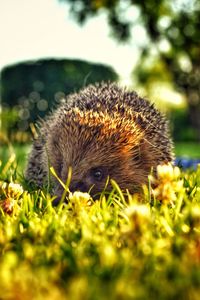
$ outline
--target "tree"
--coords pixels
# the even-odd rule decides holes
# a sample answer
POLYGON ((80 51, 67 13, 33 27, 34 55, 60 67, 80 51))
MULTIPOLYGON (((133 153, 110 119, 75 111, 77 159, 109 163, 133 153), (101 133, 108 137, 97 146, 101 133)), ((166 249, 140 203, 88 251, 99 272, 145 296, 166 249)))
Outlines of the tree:
MULTIPOLYGON (((115 0, 60 0, 69 3, 71 11, 77 20, 82 23, 92 16, 98 14, 101 10, 105 10, 114 37, 121 41, 125 41, 131 38, 131 29, 134 25, 139 23, 143 25, 146 31, 148 38, 147 42, 141 47, 140 66, 151 57, 152 49, 156 50, 157 60, 161 61, 173 81, 175 88, 182 92, 187 100, 189 114, 191 123, 196 130, 198 142, 200 139, 200 29, 200 4, 199 0, 182 0, 178 1, 170 0, 129 0, 125 1, 115 0), (130 9, 136 9, 140 12, 137 20, 130 18, 130 9)), ((138 72, 138 78, 144 85, 151 74, 151 72, 145 74, 145 67, 142 72, 138 72)))
POLYGON ((43 117, 47 112, 53 108, 69 93, 78 92, 78 90, 87 84, 105 80, 115 81, 118 77, 114 70, 110 67, 100 64, 96 64, 78 60, 57 59, 42 59, 37 61, 30 61, 7 67, 2 70, 1 79, 2 103, 3 107, 16 108, 20 117, 17 127, 21 130, 28 130, 30 122, 35 122, 38 117, 43 117))

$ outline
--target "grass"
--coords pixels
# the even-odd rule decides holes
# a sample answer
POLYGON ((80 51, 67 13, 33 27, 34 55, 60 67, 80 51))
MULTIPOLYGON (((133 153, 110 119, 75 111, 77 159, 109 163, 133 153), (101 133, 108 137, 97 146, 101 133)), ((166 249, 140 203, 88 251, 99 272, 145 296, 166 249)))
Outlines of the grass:
POLYGON ((195 159, 196 158, 200 158, 200 143, 191 143, 183 142, 181 143, 176 143, 175 146, 175 153, 177 157, 186 157, 195 159))
MULTIPOLYGON (((0 299, 73 299, 78 300, 125 299, 156 299, 167 300, 171 299, 198 300, 200 292, 200 167, 195 171, 182 172, 178 167, 166 166, 158 168, 158 179, 150 178, 149 186, 144 186, 142 195, 130 195, 125 198, 117 184, 112 182, 113 190, 107 198, 102 194, 99 200, 93 201, 87 193, 76 192, 72 194, 66 190, 68 202, 55 207, 52 206, 53 197, 44 190, 28 191, 21 176, 17 166, 15 157, 11 159, 7 153, 0 172, 0 286, 1 294, 0 299)), ((24 161, 26 149, 17 148, 17 152, 24 161)))
POLYGON ((2 166, 0 166, 0 172, 10 158, 14 162, 18 172, 22 172, 24 169, 27 161, 27 157, 31 146, 28 144, 17 144, 13 145, 9 144, 8 146, 6 145, 0 145, 0 159, 2 163, 2 166))

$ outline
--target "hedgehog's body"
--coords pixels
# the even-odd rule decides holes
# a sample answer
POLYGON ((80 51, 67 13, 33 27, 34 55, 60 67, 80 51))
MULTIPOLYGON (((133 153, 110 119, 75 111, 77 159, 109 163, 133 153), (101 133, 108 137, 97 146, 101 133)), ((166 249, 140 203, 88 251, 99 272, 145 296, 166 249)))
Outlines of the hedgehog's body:
MULTIPOLYGON (((169 137, 167 124, 165 120, 157 110, 147 101, 141 98, 134 92, 128 92, 121 89, 115 84, 101 84, 83 89, 80 93, 69 96, 65 103, 60 106, 51 116, 46 119, 42 125, 40 135, 34 142, 27 169, 26 174, 27 179, 33 182, 40 187, 47 182, 49 170, 49 166, 53 166, 59 177, 65 182, 67 177, 69 167, 72 166, 72 178, 70 186, 71 190, 91 191, 92 195, 101 192, 104 188, 108 176, 116 181, 123 190, 127 189, 132 193, 142 184, 147 182, 147 179, 152 167, 156 167, 159 164, 170 162, 173 158, 171 142, 169 137)), ((60 196, 62 190, 58 182, 54 183, 56 193, 60 196)))

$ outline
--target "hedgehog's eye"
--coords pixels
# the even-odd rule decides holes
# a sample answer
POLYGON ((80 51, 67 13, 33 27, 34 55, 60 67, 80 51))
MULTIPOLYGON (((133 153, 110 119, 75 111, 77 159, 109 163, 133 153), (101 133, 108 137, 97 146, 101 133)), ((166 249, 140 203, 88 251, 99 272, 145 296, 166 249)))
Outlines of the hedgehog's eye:
POLYGON ((94 179, 96 180, 94 181, 101 181, 104 177, 104 172, 102 168, 95 168, 91 169, 91 174, 94 179))

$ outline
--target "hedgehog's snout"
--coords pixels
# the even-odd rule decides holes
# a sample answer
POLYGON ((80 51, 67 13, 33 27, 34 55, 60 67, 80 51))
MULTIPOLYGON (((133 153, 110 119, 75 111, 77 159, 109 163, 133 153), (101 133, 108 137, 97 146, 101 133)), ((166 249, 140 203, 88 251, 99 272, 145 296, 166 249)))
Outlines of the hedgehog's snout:
MULTIPOLYGON (((77 191, 89 193, 95 200, 95 195, 100 193, 104 188, 108 177, 108 171, 106 167, 98 166, 100 167, 93 167, 91 168, 81 176, 75 172, 72 175, 71 181, 69 187, 70 192, 74 192, 77 191)), ((55 185, 54 193, 56 196, 56 198, 52 204, 57 205, 62 197, 64 190, 62 186, 58 181, 55 185)), ((64 183, 67 180, 63 180, 64 183)))
MULTIPOLYGON (((87 184, 82 181, 74 181, 70 183, 69 189, 72 193, 76 191, 84 192, 88 192, 90 188, 87 184)), ((59 184, 55 187, 54 193, 56 197, 57 198, 53 201, 53 205, 58 205, 61 199, 64 192, 64 191, 63 187, 59 184)))
POLYGON ((71 182, 70 187, 71 188, 69 188, 71 192, 79 191, 84 192, 88 192, 89 188, 85 182, 81 181, 76 181, 78 182, 71 182))

